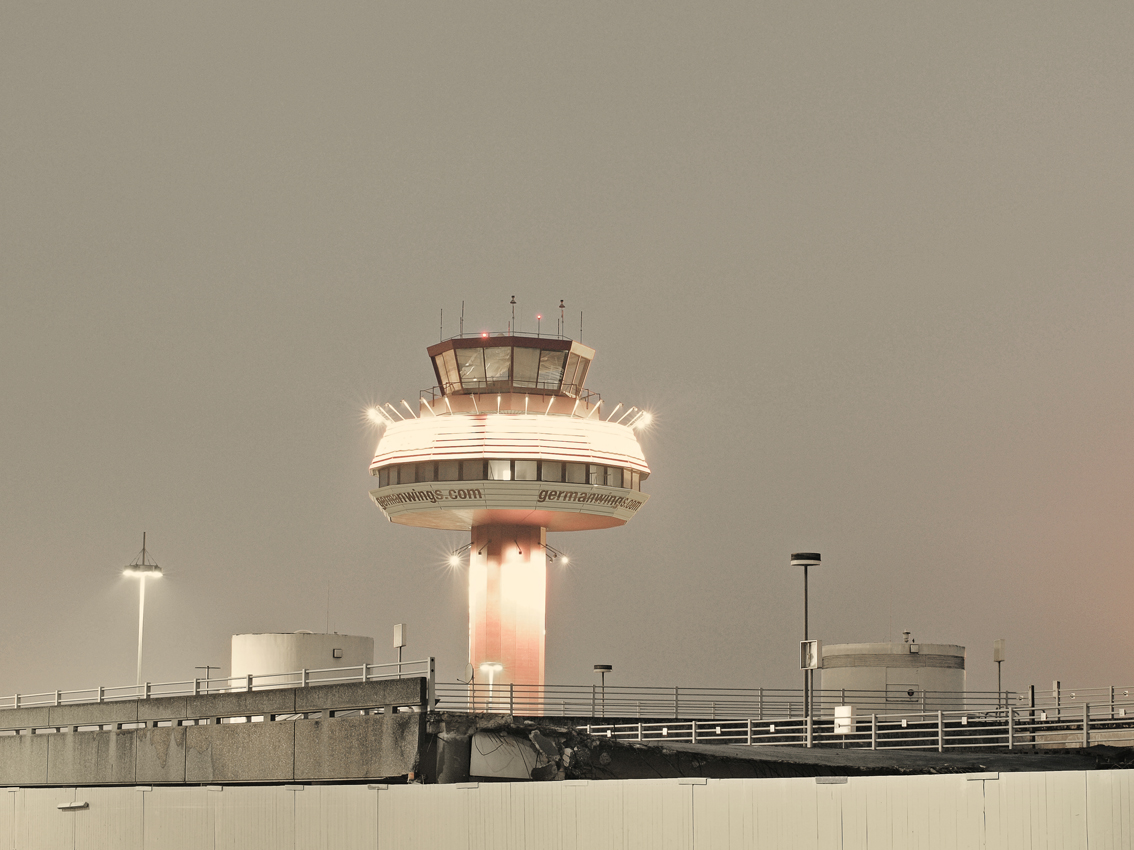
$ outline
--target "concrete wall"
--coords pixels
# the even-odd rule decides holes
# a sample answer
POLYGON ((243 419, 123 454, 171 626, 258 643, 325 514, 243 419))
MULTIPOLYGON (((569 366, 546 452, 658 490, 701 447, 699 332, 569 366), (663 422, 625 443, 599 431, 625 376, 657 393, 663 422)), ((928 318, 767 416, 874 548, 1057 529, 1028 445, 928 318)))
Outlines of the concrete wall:
POLYGON ((479 850, 611 850, 745 850, 768 847, 856 850, 1059 848, 1063 850, 1105 850, 1134 847, 1134 770, 1080 772, 770 779, 682 779, 440 785, 314 785, 0 789, 0 850, 203 850, 229 846, 249 850, 404 850, 408 848, 479 850), (59 804, 86 803, 86 808, 60 811, 59 804))
POLYGON ((256 782, 285 782, 303 779, 360 779, 404 776, 416 768, 424 733, 425 679, 405 679, 288 689, 0 711, 0 729, 22 727, 24 734, 0 735, 0 785, 73 785, 256 782), (184 726, 186 719, 263 717, 263 721, 184 726), (329 711, 381 707, 383 713, 330 719, 329 711), (72 732, 76 727, 143 724, 143 728, 72 732), (322 711, 322 719, 303 719, 292 716, 322 711), (64 732, 28 734, 35 729, 64 728, 64 732), (398 706, 416 709, 397 713, 398 706))

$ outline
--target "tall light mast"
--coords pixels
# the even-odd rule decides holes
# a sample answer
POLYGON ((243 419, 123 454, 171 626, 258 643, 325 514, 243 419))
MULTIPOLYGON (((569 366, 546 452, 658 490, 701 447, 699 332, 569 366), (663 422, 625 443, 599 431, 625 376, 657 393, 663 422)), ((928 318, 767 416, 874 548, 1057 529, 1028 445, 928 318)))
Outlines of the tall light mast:
POLYGON ((547 533, 608 528, 626 524, 649 498, 639 488, 650 472, 634 430, 648 418, 631 411, 602 419, 601 397, 583 388, 595 351, 565 336, 509 334, 453 337, 428 348, 438 386, 422 392, 416 416, 396 419, 385 411, 386 426, 370 468, 379 485, 369 495, 390 521, 410 526, 469 531, 469 662, 477 673, 490 668, 494 684, 544 685, 547 533))

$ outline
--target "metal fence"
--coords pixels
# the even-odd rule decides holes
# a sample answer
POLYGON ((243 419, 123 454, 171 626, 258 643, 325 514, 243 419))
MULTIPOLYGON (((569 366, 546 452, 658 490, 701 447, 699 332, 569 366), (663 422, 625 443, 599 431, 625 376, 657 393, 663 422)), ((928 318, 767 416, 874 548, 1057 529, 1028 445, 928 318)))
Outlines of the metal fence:
POLYGON ((146 683, 124 686, 99 686, 83 689, 0 697, 0 710, 4 709, 89 703, 262 690, 402 678, 426 678, 431 682, 435 679, 435 660, 431 657, 423 660, 319 669, 307 669, 283 673, 222 678, 210 678, 161 683, 146 683))
MULTIPOLYGON (((761 719, 771 717, 803 717, 805 705, 802 691, 793 689, 771 689, 605 686, 542 686, 437 683, 438 710, 499 713, 523 715, 606 718, 761 719)), ((888 713, 935 710, 940 708, 973 711, 996 710, 1018 702, 1026 696, 1012 692, 949 692, 915 691, 910 694, 876 690, 816 690, 812 703, 815 716, 833 715, 835 706, 854 704, 860 712, 888 713)))
POLYGON ((754 746, 837 746, 846 748, 943 750, 947 749, 1085 747, 1098 743, 1129 746, 1134 743, 1134 699, 1089 703, 1053 708, 1003 708, 982 712, 969 710, 916 713, 858 715, 853 718, 797 717, 702 720, 695 719, 577 726, 590 734, 624 741, 735 744, 754 746))

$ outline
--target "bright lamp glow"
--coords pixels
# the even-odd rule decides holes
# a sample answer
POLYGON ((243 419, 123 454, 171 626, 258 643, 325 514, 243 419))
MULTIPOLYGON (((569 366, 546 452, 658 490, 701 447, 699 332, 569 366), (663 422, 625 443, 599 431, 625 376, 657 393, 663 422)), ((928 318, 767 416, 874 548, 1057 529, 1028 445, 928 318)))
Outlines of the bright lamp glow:
POLYGON ((460 558, 457 553, 453 553, 449 555, 448 562, 451 567, 456 567, 460 565, 460 558))
POLYGON ((376 407, 372 406, 365 411, 369 420, 375 424, 384 424, 386 420, 381 414, 376 407))

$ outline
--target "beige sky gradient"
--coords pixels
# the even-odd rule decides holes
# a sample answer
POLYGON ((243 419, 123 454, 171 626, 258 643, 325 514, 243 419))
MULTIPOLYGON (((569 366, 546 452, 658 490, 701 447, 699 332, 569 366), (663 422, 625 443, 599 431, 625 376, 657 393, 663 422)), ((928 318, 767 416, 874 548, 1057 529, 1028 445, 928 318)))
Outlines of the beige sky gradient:
POLYGON ((442 565, 462 537, 388 525, 366 497, 374 439, 360 413, 369 402, 411 399, 434 380, 424 350, 466 310, 466 329, 504 330, 513 293, 522 331, 565 298, 569 329, 599 352, 587 383, 609 401, 651 407, 649 506, 625 529, 552 537, 573 563, 549 577, 548 682, 590 682, 593 663, 613 663, 612 684, 796 686, 803 588, 786 561, 799 548, 824 553, 812 583, 812 629, 827 642, 876 641, 909 627, 920 640, 968 645, 970 688, 995 687, 992 640, 1007 638, 1006 687, 1131 684, 1134 361, 1134 8, 1121 4, 685 4, 132 4, 8 3, 0 12, 0 471, 0 694, 133 681, 137 590, 117 573, 138 551, 142 530, 168 577, 148 593, 145 679, 190 679, 195 665, 227 665, 231 633, 325 628, 346 632, 373 636, 385 661, 393 623, 409 623, 408 658, 434 654, 446 680, 463 669, 467 644, 464 583, 442 565))

